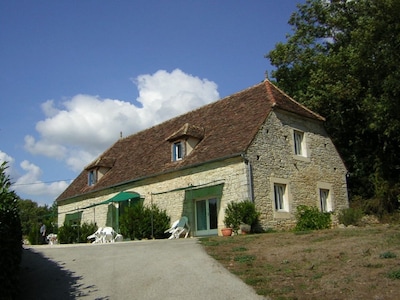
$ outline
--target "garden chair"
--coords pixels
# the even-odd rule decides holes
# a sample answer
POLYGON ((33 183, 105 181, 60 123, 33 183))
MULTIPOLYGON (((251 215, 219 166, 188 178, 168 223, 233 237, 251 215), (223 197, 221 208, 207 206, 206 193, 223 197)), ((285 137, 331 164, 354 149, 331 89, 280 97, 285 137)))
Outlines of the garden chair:
POLYGON ((170 239, 179 239, 182 234, 185 233, 185 238, 187 238, 189 234, 190 230, 190 227, 188 222, 188 218, 185 216, 184 216, 179 220, 174 222, 170 229, 169 229, 164 232, 168 232, 172 234, 171 235, 169 238, 170 239))

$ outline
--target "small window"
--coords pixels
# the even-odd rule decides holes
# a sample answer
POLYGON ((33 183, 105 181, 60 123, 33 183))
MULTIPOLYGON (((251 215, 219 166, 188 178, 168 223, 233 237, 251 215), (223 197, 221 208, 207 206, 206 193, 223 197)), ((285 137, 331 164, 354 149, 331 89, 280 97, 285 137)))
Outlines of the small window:
POLYGON ((288 211, 288 203, 286 189, 286 185, 284 184, 279 184, 275 183, 274 186, 274 194, 275 210, 278 211, 288 211))
POLYGON ((88 177, 88 185, 90 186, 94 185, 97 181, 96 170, 91 170, 90 172, 89 170, 88 177))
POLYGON ((329 189, 321 189, 319 190, 320 198, 320 203, 321 211, 324 212, 328 212, 332 211, 332 209, 330 193, 329 189))
POLYGON ((299 132, 301 131, 294 130, 294 149, 295 155, 304 156, 306 156, 306 149, 305 145, 304 132, 299 132))
POLYGON ((172 155, 173 161, 182 160, 184 156, 184 143, 181 141, 173 143, 172 148, 172 155))

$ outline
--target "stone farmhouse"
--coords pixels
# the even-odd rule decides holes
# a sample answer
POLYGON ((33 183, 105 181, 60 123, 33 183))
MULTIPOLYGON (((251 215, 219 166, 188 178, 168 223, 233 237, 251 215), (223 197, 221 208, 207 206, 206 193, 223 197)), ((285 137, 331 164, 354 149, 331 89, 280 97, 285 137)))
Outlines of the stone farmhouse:
POLYGON ((188 216, 192 236, 213 235, 221 234, 225 210, 230 201, 253 201, 260 214, 260 224, 263 228, 286 229, 295 226, 294 214, 299 205, 317 206, 323 211, 338 211, 348 207, 346 176, 347 171, 341 158, 324 128, 324 118, 308 109, 291 98, 269 81, 265 81, 220 100, 119 140, 85 168, 63 193, 57 198, 58 208, 58 223, 94 222, 99 226, 112 226, 116 229, 124 207, 137 199, 142 199, 145 204, 155 204, 161 209, 165 209, 173 222, 183 216, 188 216))

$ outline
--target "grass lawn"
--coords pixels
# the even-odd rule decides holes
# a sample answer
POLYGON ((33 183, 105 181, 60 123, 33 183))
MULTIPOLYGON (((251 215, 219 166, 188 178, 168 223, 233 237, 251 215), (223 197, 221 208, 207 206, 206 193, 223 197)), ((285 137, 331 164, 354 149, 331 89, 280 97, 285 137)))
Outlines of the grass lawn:
POLYGON ((207 253, 229 270, 255 289, 258 294, 268 296, 274 299, 371 299, 375 300, 392 299, 400 299, 400 225, 377 225, 375 226, 326 230, 307 232, 277 232, 226 237, 207 237, 200 240, 207 253))

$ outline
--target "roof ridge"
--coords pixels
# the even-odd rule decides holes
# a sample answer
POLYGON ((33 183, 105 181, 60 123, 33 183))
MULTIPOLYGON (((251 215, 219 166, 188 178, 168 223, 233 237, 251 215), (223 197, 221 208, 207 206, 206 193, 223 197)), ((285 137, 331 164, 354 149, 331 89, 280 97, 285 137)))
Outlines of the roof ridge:
POLYGON ((295 100, 281 89, 270 81, 271 80, 265 79, 266 87, 266 88, 268 92, 274 101, 273 106, 277 105, 275 98, 273 95, 272 91, 271 86, 275 88, 278 92, 282 94, 289 100, 295 104, 299 106, 303 109, 307 111, 318 119, 322 121, 323 121, 327 120, 322 116, 308 108, 306 106, 295 100))
POLYGON ((172 122, 177 119, 185 115, 195 112, 199 110, 215 104, 221 101, 226 101, 230 98, 237 96, 237 95, 245 92, 261 84, 259 83, 245 89, 235 92, 235 93, 216 100, 201 106, 180 114, 169 119, 163 121, 159 123, 146 128, 144 128, 133 133, 128 135, 128 136, 118 139, 115 143, 119 141, 120 140, 127 139, 134 135, 141 133, 162 125, 169 122, 172 122))
POLYGON ((276 104, 276 100, 272 92, 271 85, 272 83, 267 79, 264 80, 265 86, 267 90, 268 95, 271 97, 272 106, 273 108, 276 104))

